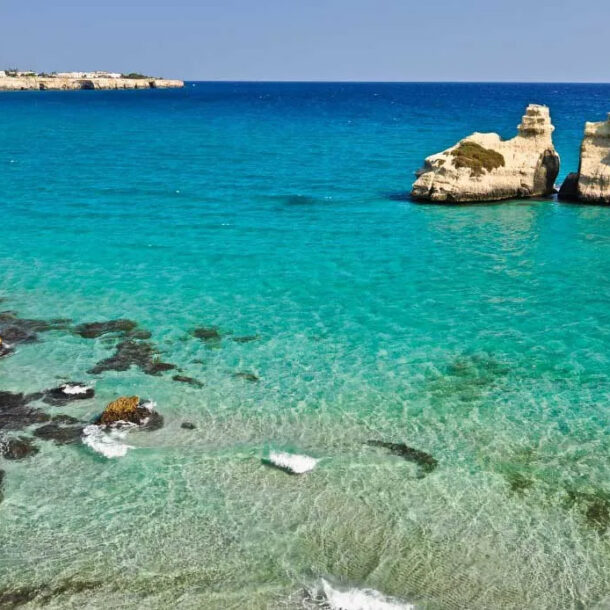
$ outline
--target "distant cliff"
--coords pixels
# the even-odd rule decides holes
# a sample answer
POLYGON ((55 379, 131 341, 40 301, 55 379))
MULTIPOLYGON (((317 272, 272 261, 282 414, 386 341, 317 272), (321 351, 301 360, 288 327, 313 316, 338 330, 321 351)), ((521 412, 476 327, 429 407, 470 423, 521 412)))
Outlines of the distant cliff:
POLYGON ((177 88, 185 86, 182 80, 176 80, 153 78, 102 77, 82 78, 50 76, 46 77, 40 76, 0 76, 0 90, 61 90, 126 89, 177 88))

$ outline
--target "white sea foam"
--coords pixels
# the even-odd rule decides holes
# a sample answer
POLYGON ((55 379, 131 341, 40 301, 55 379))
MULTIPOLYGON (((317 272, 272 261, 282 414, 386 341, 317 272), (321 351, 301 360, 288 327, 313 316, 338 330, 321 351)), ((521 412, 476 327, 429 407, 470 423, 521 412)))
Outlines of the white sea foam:
POLYGON ((409 603, 403 602, 394 598, 387 597, 379 592, 372 589, 362 589, 352 588, 341 590, 334 587, 325 579, 321 579, 321 592, 324 596, 327 604, 331 610, 415 610, 415 606, 409 603))
POLYGON ((76 395, 85 394, 92 389, 91 387, 83 384, 64 384, 60 386, 61 393, 68 395, 76 395))
POLYGON ((123 442, 130 428, 126 427, 119 429, 111 428, 107 429, 103 426, 92 424, 85 427, 83 431, 83 443, 92 449, 108 458, 124 457, 129 449, 134 447, 123 442))
POLYGON ((294 454, 278 451, 271 451, 269 454, 268 461, 277 467, 288 471, 295 474, 302 474, 310 471, 314 469, 319 461, 319 459, 304 455, 294 454))

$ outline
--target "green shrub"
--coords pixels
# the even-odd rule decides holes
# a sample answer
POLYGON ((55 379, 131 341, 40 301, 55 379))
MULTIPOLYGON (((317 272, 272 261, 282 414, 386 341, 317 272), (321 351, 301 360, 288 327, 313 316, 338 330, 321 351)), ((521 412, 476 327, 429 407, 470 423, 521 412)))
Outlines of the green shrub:
POLYGON ((493 150, 485 148, 474 142, 461 142, 451 153, 454 158, 454 164, 456 168, 470 168, 471 172, 471 176, 482 176, 485 169, 489 172, 499 167, 503 167, 505 163, 503 155, 493 150))
POLYGON ((152 77, 144 75, 140 73, 138 73, 132 72, 134 73, 125 74, 121 74, 122 78, 135 79, 147 79, 152 78, 152 77))

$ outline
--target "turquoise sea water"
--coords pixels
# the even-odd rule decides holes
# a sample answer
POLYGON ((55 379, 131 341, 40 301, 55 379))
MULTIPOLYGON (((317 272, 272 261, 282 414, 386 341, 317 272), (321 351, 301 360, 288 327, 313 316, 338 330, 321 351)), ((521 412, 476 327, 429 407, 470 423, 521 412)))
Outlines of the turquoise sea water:
POLYGON ((138 371, 86 373, 97 361, 113 353, 113 341, 84 339, 64 330, 52 331, 0 361, 0 390, 32 393, 71 379, 95 384, 95 399, 45 410, 90 420, 118 395, 135 394, 155 400, 166 421, 162 430, 130 434, 131 449, 124 458, 106 459, 84 446, 38 441, 39 454, 21 461, 0 460, 5 475, 0 513, 0 595, 36 589, 24 608, 305 608, 309 603, 302 592, 323 577, 343 586, 368 587, 416 604, 417 609, 610 609, 610 312, 610 209, 533 200, 458 207, 415 205, 404 196, 424 158, 477 129, 512 137, 528 102, 549 104, 562 165, 560 179, 576 168, 584 120, 602 120, 609 109, 610 85, 188 84, 183 90, 106 92, 26 92, 0 95, 0 293, 1 307, 31 318, 71 318, 76 323, 127 317, 149 330, 162 358, 205 385, 198 388, 138 371), (270 447, 322 458, 314 472, 295 478, 260 462, 270 447), (427 475, 405 459, 366 444, 370 440, 402 442, 435 456, 439 466, 427 475), (218 327, 223 339, 207 345, 189 333, 198 326, 218 327), (257 334, 255 342, 239 343, 231 337, 257 334), (259 382, 233 376, 238 371, 255 374, 259 382), (179 427, 184 420, 197 424, 194 431, 179 427))

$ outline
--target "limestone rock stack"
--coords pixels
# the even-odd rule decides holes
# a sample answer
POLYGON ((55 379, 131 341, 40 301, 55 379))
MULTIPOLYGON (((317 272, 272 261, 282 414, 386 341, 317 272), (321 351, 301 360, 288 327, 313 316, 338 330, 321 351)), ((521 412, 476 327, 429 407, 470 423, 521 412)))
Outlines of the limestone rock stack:
POLYGON ((553 127, 547 106, 533 105, 527 107, 516 136, 509 140, 502 140, 497 133, 474 133, 443 152, 428 157, 423 168, 417 172, 417 177, 412 189, 412 196, 418 200, 445 203, 488 201, 550 195, 554 190, 554 182, 559 171, 559 156, 555 150, 552 140, 553 127))
POLYGON ((575 200, 587 203, 597 203, 610 204, 610 113, 606 121, 585 123, 584 137, 581 145, 579 169, 577 173, 569 174, 562 186, 559 195, 561 199, 575 200))

